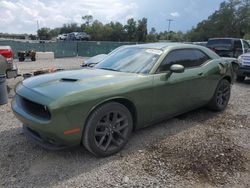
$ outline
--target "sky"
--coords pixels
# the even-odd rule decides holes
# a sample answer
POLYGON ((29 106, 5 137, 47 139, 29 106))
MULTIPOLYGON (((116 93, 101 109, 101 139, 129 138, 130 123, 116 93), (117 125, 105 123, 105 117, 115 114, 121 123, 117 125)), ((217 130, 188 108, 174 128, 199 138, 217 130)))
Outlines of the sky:
POLYGON ((185 32, 189 30, 198 23, 206 18, 219 8, 220 3, 225 0, 0 0, 0 32, 5 33, 31 33, 35 34, 37 30, 37 22, 39 23, 39 27, 46 27, 53 28, 62 26, 65 23, 82 23, 82 16, 91 14, 94 18, 104 23, 107 23, 111 21, 118 21, 124 24, 128 18, 140 19, 144 17, 148 18, 148 29, 155 27, 158 32, 163 31, 168 29, 168 24, 167 19, 171 19, 175 20, 171 24, 171 30, 176 31, 181 31, 185 32))

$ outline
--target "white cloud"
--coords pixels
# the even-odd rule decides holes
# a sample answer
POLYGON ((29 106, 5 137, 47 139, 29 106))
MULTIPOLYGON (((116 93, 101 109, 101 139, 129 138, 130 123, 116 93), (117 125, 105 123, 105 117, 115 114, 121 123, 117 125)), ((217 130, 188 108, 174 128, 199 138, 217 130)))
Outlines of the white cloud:
POLYGON ((80 23, 82 22, 81 17, 87 14, 92 14, 94 18, 99 20, 105 23, 111 21, 119 21, 124 23, 127 17, 135 17, 138 15, 136 13, 138 8, 137 4, 133 2, 126 2, 122 0, 56 0, 18 0, 14 1, 8 0, 0 0, 0 32, 19 33, 35 33, 37 28, 37 19, 39 22, 40 27, 58 27, 65 23, 75 22, 80 23))
POLYGON ((179 17, 180 16, 179 12, 173 12, 169 14, 174 17, 179 17))

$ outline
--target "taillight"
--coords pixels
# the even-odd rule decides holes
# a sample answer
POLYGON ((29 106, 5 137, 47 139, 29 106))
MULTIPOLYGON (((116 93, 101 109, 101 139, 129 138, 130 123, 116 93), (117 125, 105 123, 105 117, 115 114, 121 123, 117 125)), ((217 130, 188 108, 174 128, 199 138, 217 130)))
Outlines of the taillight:
POLYGON ((13 58, 13 53, 11 49, 2 49, 4 50, 0 50, 0 54, 7 59, 7 61, 14 59, 13 58))

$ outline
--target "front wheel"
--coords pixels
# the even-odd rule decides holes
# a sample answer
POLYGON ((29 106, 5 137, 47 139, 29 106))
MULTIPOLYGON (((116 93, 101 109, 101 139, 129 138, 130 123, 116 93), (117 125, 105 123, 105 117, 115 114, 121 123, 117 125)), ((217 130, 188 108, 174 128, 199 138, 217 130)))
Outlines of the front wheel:
POLYGON ((222 111, 226 108, 230 98, 231 90, 231 85, 229 81, 225 79, 222 79, 217 86, 217 87, 215 91, 214 95, 211 101, 209 102, 208 107, 210 109, 216 111, 222 111))
POLYGON ((133 122, 131 114, 127 108, 123 105, 119 103, 114 102, 110 102, 103 105, 96 109, 90 116, 87 121, 83 135, 83 144, 90 152, 99 157, 105 157, 113 154, 121 150, 127 142, 132 131, 133 126, 133 122))

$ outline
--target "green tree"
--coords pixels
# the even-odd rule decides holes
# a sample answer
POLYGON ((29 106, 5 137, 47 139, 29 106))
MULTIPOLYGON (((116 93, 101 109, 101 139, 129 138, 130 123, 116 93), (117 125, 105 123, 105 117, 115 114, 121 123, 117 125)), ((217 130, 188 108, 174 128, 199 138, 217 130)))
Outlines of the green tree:
POLYGON ((138 20, 137 29, 137 41, 140 42, 145 42, 147 37, 147 19, 145 18, 140 19, 142 20, 138 20))
POLYGON ((111 22, 108 24, 112 29, 111 34, 108 40, 113 41, 125 41, 126 39, 126 35, 124 27, 121 23, 117 22, 113 23, 115 22, 111 22))
POLYGON ((50 33, 50 28, 47 28, 46 27, 39 29, 37 32, 38 36, 40 40, 50 40, 52 37, 50 33))
POLYGON ((103 41, 104 40, 103 37, 104 27, 103 23, 97 20, 96 20, 92 23, 91 28, 91 29, 89 32, 90 36, 91 34, 92 40, 100 41, 103 41))
POLYGON ((243 38, 246 34, 250 32, 250 0, 229 0, 221 3, 220 5, 220 9, 216 11, 207 19, 200 22, 197 26, 187 33, 187 38, 192 41, 203 41, 213 37, 232 37, 243 38))
POLYGON ((93 21, 93 16, 91 15, 86 15, 82 17, 82 19, 84 22, 81 26, 81 30, 85 32, 90 33, 92 32, 91 25, 93 21))
POLYGON ((60 34, 61 30, 61 28, 53 28, 55 29, 51 29, 50 32, 51 36, 54 37, 58 36, 60 34))
POLYGON ((63 24, 62 29, 61 27, 60 33, 66 33, 77 32, 81 32, 82 31, 81 27, 79 27, 77 23, 72 23, 68 24, 63 24))
POLYGON ((148 35, 147 34, 147 38, 146 41, 149 42, 156 42, 157 40, 157 36, 156 29, 153 27, 152 27, 148 35))
POLYGON ((137 25, 136 21, 132 18, 131 18, 127 20, 127 23, 124 27, 127 37, 127 40, 130 41, 136 41, 137 39, 136 33, 137 31, 137 25))
POLYGON ((86 15, 82 17, 82 20, 84 20, 84 24, 87 26, 90 26, 93 21, 93 16, 91 15, 86 15))

